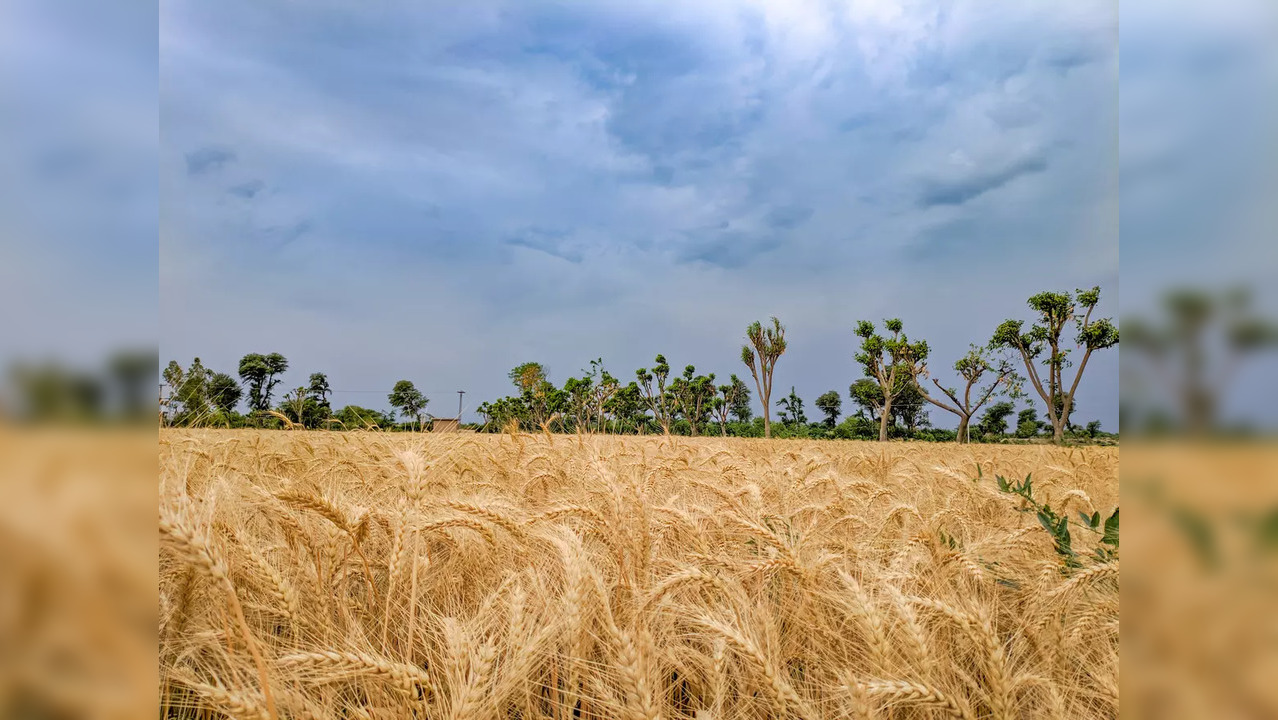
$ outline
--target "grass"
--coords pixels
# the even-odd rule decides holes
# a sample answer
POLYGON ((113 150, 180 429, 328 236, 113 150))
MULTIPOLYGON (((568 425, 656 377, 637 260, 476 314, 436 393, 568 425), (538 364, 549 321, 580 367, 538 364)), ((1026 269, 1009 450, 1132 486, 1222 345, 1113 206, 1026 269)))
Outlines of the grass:
MULTIPOLYGON (((1081 568, 1064 567, 1048 535, 1018 497, 999 491, 993 476, 1034 477, 1035 498, 1071 518, 1117 506, 1118 449, 686 438, 164 430, 160 436, 160 707, 165 718, 627 718, 1113 718, 1118 708, 1118 566, 1089 557, 1081 568)), ((1096 538, 1084 531, 1074 538, 1079 557, 1088 557, 1096 538)))

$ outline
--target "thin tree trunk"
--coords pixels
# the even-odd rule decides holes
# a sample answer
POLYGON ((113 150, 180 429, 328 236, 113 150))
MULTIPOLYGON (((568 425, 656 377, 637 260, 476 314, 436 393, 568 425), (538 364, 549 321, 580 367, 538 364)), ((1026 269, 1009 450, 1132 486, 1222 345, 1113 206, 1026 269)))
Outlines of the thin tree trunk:
POLYGON ((970 416, 966 415, 960 415, 960 417, 957 430, 956 441, 961 444, 966 444, 970 442, 969 429, 970 416))
POLYGON ((884 442, 888 440, 888 424, 890 416, 891 401, 886 399, 882 411, 880 421, 880 434, 879 441, 884 442))
POLYGON ((771 438, 770 427, 770 414, 768 410, 770 401, 770 393, 764 396, 764 406, 765 438, 771 438))

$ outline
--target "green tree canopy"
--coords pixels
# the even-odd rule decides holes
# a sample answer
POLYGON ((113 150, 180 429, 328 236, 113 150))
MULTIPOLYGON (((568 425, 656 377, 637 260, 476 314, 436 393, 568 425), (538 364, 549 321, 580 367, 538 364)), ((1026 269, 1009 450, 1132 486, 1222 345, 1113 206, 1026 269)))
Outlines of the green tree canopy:
POLYGON ((639 368, 636 372, 636 376, 641 393, 644 400, 655 419, 661 427, 664 434, 669 434, 671 421, 673 417, 672 399, 667 389, 667 382, 671 368, 663 354, 657 354, 654 360, 654 365, 651 371, 646 368, 639 368))
POLYGON ((741 351, 741 359, 751 372, 760 395, 764 416, 764 437, 771 437, 770 408, 773 379, 776 362, 787 349, 784 327, 774 315, 771 319, 771 327, 766 327, 757 321, 749 325, 746 330, 746 337, 749 344, 743 345, 741 351))
POLYGON ((212 375, 208 384, 208 393, 210 401, 222 413, 228 415, 233 413, 243 394, 242 389, 235 379, 228 374, 219 372, 212 375))
POLYGON ((998 437, 1007 434, 1007 420, 1016 411, 1013 403, 1009 401, 1000 401, 988 407, 977 424, 978 437, 990 435, 998 437))
POLYGON ((244 356, 240 361, 238 369, 239 378, 248 386, 248 400, 251 411, 264 412, 269 409, 273 392, 280 380, 280 376, 288 369, 288 360, 279 353, 262 354, 258 353, 251 353, 244 356))
POLYGON ((861 348, 855 357, 867 377, 877 383, 883 396, 883 408, 880 414, 880 441, 887 441, 889 420, 892 416, 892 403, 906 387, 901 379, 917 377, 916 365, 925 361, 930 351, 926 341, 910 342, 903 330, 903 322, 898 319, 888 319, 884 324, 889 335, 880 335, 872 322, 864 320, 857 322, 856 334, 862 338, 861 348))
POLYGON ((793 386, 788 396, 777 401, 777 405, 782 408, 779 418, 784 425, 794 427, 802 426, 807 424, 807 419, 803 407, 803 401, 793 386))
POLYGON ((817 398, 815 404, 822 412, 826 416, 824 421, 828 429, 833 429, 837 425, 839 417, 841 413, 841 398, 838 392, 833 389, 824 393, 817 398))
POLYGON ((421 416, 429 401, 415 386, 410 380, 398 380, 388 396, 389 404, 408 419, 417 421, 420 429, 422 420, 421 416))
POLYGON ((1047 407, 1054 442, 1061 443, 1074 405, 1076 392, 1091 355, 1095 352, 1119 345, 1119 330, 1109 318, 1093 319, 1092 315, 1100 297, 1100 287, 1089 290, 1077 290, 1074 296, 1067 292, 1042 292, 1030 297, 1027 303, 1036 315, 1035 323, 1028 330, 1024 329, 1024 321, 1011 319, 1005 321, 997 327, 990 342, 990 348, 1009 348, 1020 354, 1031 384, 1047 407), (1070 355, 1073 350, 1062 346, 1062 334, 1071 321, 1075 324, 1075 347, 1084 351, 1071 381, 1065 377, 1065 370, 1073 365, 1070 355), (1082 316, 1078 315, 1078 307, 1083 308, 1082 316))

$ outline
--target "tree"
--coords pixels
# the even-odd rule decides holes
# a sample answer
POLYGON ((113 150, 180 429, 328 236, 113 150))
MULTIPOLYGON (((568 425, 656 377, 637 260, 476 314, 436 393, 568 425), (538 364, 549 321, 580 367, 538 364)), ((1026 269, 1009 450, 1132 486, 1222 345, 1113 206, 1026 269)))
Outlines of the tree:
POLYGON ((627 385, 619 388, 606 402, 607 410, 617 422, 625 426, 637 426, 645 421, 644 397, 637 383, 632 381, 627 385))
POLYGON ((520 400, 526 409, 525 418, 537 426, 543 426, 553 418, 554 414, 566 408, 567 403, 566 394, 556 388, 548 380, 548 371, 538 362, 525 362, 511 370, 508 375, 512 382, 520 391, 520 400))
POLYGON ((730 398, 725 393, 725 399, 729 406, 729 411, 738 422, 746 423, 752 419, 752 410, 750 402, 751 393, 747 385, 737 375, 731 374, 730 379, 733 390, 730 398))
POLYGON ((815 402, 815 404, 826 416, 824 421, 827 428, 832 429, 836 427, 841 411, 841 399, 836 390, 830 390, 819 396, 815 402))
POLYGON ((742 346, 741 359, 749 369, 754 379, 761 398, 764 415, 764 437, 770 439, 770 399, 776 362, 786 349, 785 329, 774 315, 771 319, 772 328, 765 328, 758 320, 747 327, 746 336, 750 344, 742 346))
POLYGON ((749 407, 749 389, 737 375, 731 374, 729 384, 717 386, 718 394, 713 398, 710 408, 720 423, 721 435, 727 436, 727 425, 729 416, 734 414, 739 422, 748 421, 751 415, 749 407))
POLYGON ((1086 424, 1084 432, 1089 439, 1095 439, 1101 432, 1101 420, 1092 420, 1086 424))
POLYGON ((1092 320, 1093 312, 1100 299, 1100 287, 1089 290, 1078 290, 1073 298, 1068 292, 1042 292, 1030 297, 1026 303, 1038 314, 1037 321, 1028 331, 1022 331, 1023 321, 1009 319, 999 325, 990 342, 990 348, 1011 348, 1020 354, 1032 385, 1047 406, 1049 422, 1053 429, 1053 443, 1061 443, 1073 409, 1074 397, 1090 357, 1094 352, 1119 345, 1119 328, 1108 318, 1092 320), (1066 384, 1064 370, 1072 364, 1068 356, 1072 349, 1062 349, 1062 333, 1071 320, 1076 324, 1075 345, 1084 351, 1072 381, 1066 384), (1045 382, 1037 366, 1040 361, 1048 375, 1045 382), (1085 310, 1082 317, 1077 317, 1076 310, 1080 304, 1085 310), (1059 395, 1061 399, 1059 411, 1054 399, 1059 395))
POLYGON ((208 396, 214 407, 224 414, 229 415, 233 412, 243 393, 242 389, 233 377, 225 373, 214 373, 208 381, 208 396))
POLYGON ((793 385, 791 391, 788 396, 779 400, 776 404, 784 410, 778 415, 782 423, 788 426, 801 426, 807 424, 807 419, 804 413, 802 400, 797 394, 793 385))
POLYGON ((999 392, 1007 392, 1013 397, 1019 397, 1022 379, 1015 371, 1015 365, 1010 358, 1005 356, 993 357, 988 349, 971 345, 968 353, 955 362, 954 369, 965 382, 961 395, 957 388, 943 386, 938 379, 932 377, 932 382, 950 401, 929 394, 917 378, 929 376, 925 364, 918 365, 918 375, 912 379, 922 399, 959 417, 955 440, 959 443, 969 443, 969 425, 972 418, 981 407, 999 392), (993 379, 988 385, 980 386, 981 379, 988 377, 993 379))
POLYGON ((855 357, 861 365, 866 376, 877 382, 883 397, 883 410, 880 415, 880 442, 888 439, 888 426, 893 400, 903 391, 902 377, 916 377, 915 365, 926 360, 929 350, 926 341, 911 343, 903 333, 903 322, 898 319, 885 320, 885 329, 892 334, 886 338, 878 334, 872 322, 863 320, 858 322, 856 333, 862 340, 861 351, 855 357))
POLYGON ((272 392, 280 380, 279 376, 288 369, 288 360, 278 352, 269 354, 249 353, 240 360, 238 371, 239 377, 248 387, 250 409, 254 412, 261 413, 269 410, 272 392))
POLYGON ((184 424, 196 424, 204 420, 208 413, 209 408, 208 393, 208 385, 212 372, 203 366, 201 360, 197 356, 182 375, 181 380, 174 393, 174 397, 181 405, 180 416, 174 419, 184 424))
POLYGON ((1019 412, 1017 418, 1016 433, 1017 437, 1024 438, 1030 438, 1036 436, 1043 427, 1043 423, 1038 419, 1037 408, 1030 407, 1019 412))
POLYGON ((346 405, 333 417, 349 429, 388 428, 393 425, 393 419, 384 413, 379 411, 361 407, 356 405, 346 405))
POLYGON ((157 370, 158 356, 154 352, 136 351, 120 351, 112 356, 108 363, 109 376, 113 383, 121 414, 127 419, 138 420, 145 418, 150 412, 149 406, 151 401, 150 389, 157 370))
POLYGON ((299 421, 309 428, 318 428, 331 417, 331 407, 327 396, 332 392, 325 374, 317 371, 309 376, 301 417, 299 421))
POLYGON ((574 429, 578 431, 586 429, 588 421, 592 414, 593 392, 593 378, 589 376, 580 379, 571 377, 564 384, 563 391, 566 397, 568 406, 574 418, 574 429))
POLYGON ((597 419, 597 426, 602 430, 604 426, 605 415, 609 399, 620 390, 620 382, 604 368, 602 358, 598 358, 590 362, 591 369, 587 376, 592 380, 593 392, 590 399, 593 413, 597 419))
MULTIPOLYGON (((1136 318, 1126 319, 1128 345, 1138 353, 1124 358, 1124 372, 1130 368, 1143 370, 1138 379, 1151 378, 1162 386, 1158 395, 1174 402, 1184 429, 1191 435, 1202 436, 1215 427, 1220 405, 1244 357, 1278 347, 1278 326, 1253 312, 1251 291, 1239 288, 1218 292, 1181 287, 1168 293, 1162 299, 1163 319, 1158 323, 1136 318), (1143 361, 1146 367, 1137 366, 1128 360, 1143 361)), ((1132 384, 1124 380, 1123 395, 1129 395, 1132 384)))
POLYGON ((328 395, 332 393, 329 383, 325 374, 321 372, 311 373, 309 378, 308 389, 308 394, 318 402, 328 404, 328 395))
POLYGON ((977 431, 979 436, 983 437, 987 435, 1001 436, 1007 433, 1007 420, 1015 411, 1013 403, 1008 401, 1001 401, 988 407, 977 424, 977 431))
POLYGON ((643 398, 652 412, 655 420, 659 423, 664 435, 669 435, 672 416, 670 405, 670 398, 666 387, 666 383, 669 376, 670 367, 663 354, 658 354, 654 359, 655 364, 651 372, 646 368, 639 368, 636 372, 643 398))
POLYGON ((300 385, 284 395, 280 410, 291 421, 300 424, 305 424, 306 405, 309 398, 306 387, 300 385))
POLYGON ((930 420, 925 407, 926 401, 918 385, 907 370, 900 374, 901 387, 892 404, 890 426, 896 425, 898 421, 909 434, 913 435, 919 427, 930 427, 930 420))
MULTIPOLYGON (((163 381, 169 388, 169 397, 163 400, 166 417, 171 409, 175 416, 177 403, 176 394, 184 379, 184 371, 180 365, 175 360, 171 360, 166 367, 162 374, 163 381)), ((172 421, 173 417, 168 417, 168 421, 172 421)))
POLYGON ((706 416, 716 395, 716 388, 714 384, 715 374, 695 375, 695 366, 687 365, 682 376, 675 378, 671 385, 671 394, 681 415, 689 422, 691 436, 698 436, 701 425, 706 421, 706 416))
POLYGON ((883 412, 883 395, 882 390, 878 383, 868 378, 863 378, 856 381, 849 386, 849 397, 859 409, 858 413, 866 415, 877 425, 883 412))
POLYGON ((536 362, 525 362, 512 369, 507 375, 522 394, 533 391, 543 382, 547 380, 547 372, 541 364, 536 362))
POLYGON ((417 420, 420 431, 422 424, 421 415, 429 401, 417 390, 412 382, 408 380, 399 380, 394 386, 388 397, 389 404, 398 410, 407 418, 417 420))

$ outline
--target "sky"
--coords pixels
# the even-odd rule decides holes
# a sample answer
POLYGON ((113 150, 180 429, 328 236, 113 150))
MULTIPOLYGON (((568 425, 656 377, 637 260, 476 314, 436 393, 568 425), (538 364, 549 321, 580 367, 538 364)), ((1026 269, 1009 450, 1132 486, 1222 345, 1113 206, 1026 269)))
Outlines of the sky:
MULTIPOLYGON (((281 352, 291 360, 285 388, 323 370, 336 390, 334 403, 382 407, 395 380, 409 378, 432 399, 431 413, 455 415, 458 389, 469 409, 511 391, 506 371, 527 359, 544 363, 559 384, 598 357, 622 379, 662 352, 676 369, 746 375, 738 355, 747 323, 775 315, 786 325, 789 349, 776 370, 778 396, 793 386, 807 400, 857 380, 855 322, 900 317, 909 336, 930 341, 934 376, 955 385, 951 364, 973 343, 984 344, 1001 319, 1031 317, 1024 301, 1035 291, 1103 287, 1102 314, 1118 314, 1117 11, 1113 3, 735 3, 273 3, 163 3, 159 20, 159 303, 161 357, 231 371, 247 352, 281 352)), ((1117 426, 1118 356, 1112 351, 1093 357, 1078 396, 1076 418, 1117 426)), ((933 424, 953 427, 953 417, 933 408, 933 424)))

